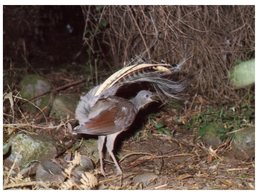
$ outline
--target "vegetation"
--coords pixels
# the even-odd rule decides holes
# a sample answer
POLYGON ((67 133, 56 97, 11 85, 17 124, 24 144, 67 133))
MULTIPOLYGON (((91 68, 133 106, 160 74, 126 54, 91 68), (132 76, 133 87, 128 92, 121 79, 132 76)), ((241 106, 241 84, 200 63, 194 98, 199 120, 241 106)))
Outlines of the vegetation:
MULTIPOLYGON (((254 61, 255 55, 255 6, 107 6, 3 6, 4 40, 3 44, 4 84, 3 110, 4 126, 4 189, 255 189, 255 170, 254 153, 245 159, 234 159, 228 156, 232 148, 232 139, 236 133, 249 127, 254 129, 255 117, 254 61), (84 150, 91 148, 84 140, 72 135, 71 131, 75 124, 73 108, 68 101, 64 102, 61 97, 58 103, 63 106, 62 117, 52 114, 56 96, 66 97, 79 96, 103 81, 113 72, 141 57, 147 62, 183 63, 183 69, 176 77, 189 79, 189 84, 182 100, 165 104, 148 117, 138 128, 145 129, 135 134, 134 139, 122 138, 122 145, 117 147, 120 158, 120 163, 126 172, 122 178, 111 174, 107 179, 100 175, 97 162, 95 170, 87 171, 81 167, 84 150), (45 169, 47 165, 37 159, 27 163, 29 167, 21 168, 17 160, 8 158, 12 150, 11 138, 22 132, 31 135, 46 136, 54 142, 57 149, 54 159, 47 159, 45 161, 59 164, 57 174, 54 170, 50 175, 45 169), (25 81, 32 83, 30 89, 34 90, 39 77, 51 84, 42 94, 23 94, 22 89, 25 81), (56 176, 64 180, 58 183, 39 180, 39 169, 41 174, 48 178, 56 176), (209 133, 218 138, 216 148, 205 140, 209 133), (48 97, 48 106, 38 106, 37 101, 48 97), (34 78, 23 81, 26 75, 38 75, 34 78), (34 113, 27 109, 28 105, 35 107, 34 113), (145 174, 145 170, 150 170, 153 174, 145 174), (161 177, 153 177, 155 173, 161 177), (247 77, 242 76, 247 72, 247 77)), ((248 153, 240 148, 237 153, 248 153)), ((108 163, 108 168, 112 174, 112 166, 108 163)), ((244 142, 243 137, 239 137, 239 143, 244 142)), ((94 149, 89 153, 95 153, 94 149)))

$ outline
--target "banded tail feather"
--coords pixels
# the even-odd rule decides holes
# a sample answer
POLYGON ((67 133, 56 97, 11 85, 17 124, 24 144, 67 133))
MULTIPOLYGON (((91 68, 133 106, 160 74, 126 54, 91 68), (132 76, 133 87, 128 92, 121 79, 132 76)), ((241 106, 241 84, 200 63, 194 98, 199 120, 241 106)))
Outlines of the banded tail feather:
MULTIPOLYGON (((122 85, 125 83, 130 82, 134 82, 139 80, 142 78, 150 78, 150 82, 151 81, 155 78, 160 78, 160 77, 174 73, 175 67, 169 64, 140 64, 136 65, 133 65, 125 67, 121 69, 113 74, 101 84, 97 91, 96 90, 95 96, 97 96, 103 93, 103 92, 117 84, 122 85)), ((156 80, 157 79, 153 80, 156 81, 156 80)))

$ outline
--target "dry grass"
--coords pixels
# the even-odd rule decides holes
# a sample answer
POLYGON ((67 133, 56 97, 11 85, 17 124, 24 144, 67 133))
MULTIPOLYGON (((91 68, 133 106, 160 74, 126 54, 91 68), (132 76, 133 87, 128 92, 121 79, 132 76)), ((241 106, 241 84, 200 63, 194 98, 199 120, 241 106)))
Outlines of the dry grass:
POLYGON ((228 74, 230 69, 240 60, 246 60, 254 57, 255 43, 254 17, 255 15, 254 6, 104 6, 104 7, 92 6, 82 7, 85 23, 85 32, 83 38, 87 47, 91 50, 92 54, 98 54, 102 56, 100 64, 110 66, 122 66, 123 62, 127 62, 132 58, 139 55, 149 60, 158 61, 164 60, 171 63, 177 63, 184 59, 191 57, 186 63, 184 72, 195 75, 191 85, 194 93, 202 94, 207 98, 220 102, 228 102, 236 100, 241 94, 241 90, 237 91, 233 90, 228 81, 228 74))
MULTIPOLYGON (((200 112, 199 107, 213 102, 224 103, 236 102, 254 91, 250 89, 234 90, 229 83, 228 76, 229 71, 238 61, 253 58, 255 49, 255 6, 249 6, 81 6, 85 22, 85 29, 83 37, 89 59, 89 64, 91 75, 97 80, 102 75, 99 71, 107 68, 111 70, 118 69, 126 62, 135 57, 140 56, 148 60, 158 62, 162 60, 171 63, 177 63, 187 58, 183 72, 187 75, 195 75, 192 80, 190 93, 192 97, 189 106, 181 120, 187 120, 191 118, 191 113, 200 112)), ((164 145, 166 141, 160 138, 148 140, 145 145, 141 142, 132 142, 133 146, 141 146, 135 150, 130 146, 131 152, 124 155, 121 160, 127 170, 131 164, 139 172, 143 169, 142 162, 152 163, 161 159, 167 160, 172 164, 176 165, 169 180, 172 184, 163 184, 152 189, 161 188, 170 189, 187 184, 189 189, 202 189, 217 179, 218 183, 212 185, 220 189, 254 189, 254 162, 233 164, 228 161, 223 163, 222 155, 223 147, 216 150, 194 143, 194 136, 188 134, 175 141, 181 150, 174 151, 167 155, 150 151, 146 152, 143 148, 146 144, 149 149, 157 145, 152 141, 161 140, 164 145), (193 160, 186 163, 174 161, 179 158, 189 157, 191 152, 193 160), (211 167, 215 167, 214 162, 220 163, 218 167, 210 173, 211 167), (130 158, 138 156, 136 161, 130 158), (194 178, 189 177, 195 172, 194 178), (195 183, 188 183, 187 180, 195 183)), ((4 140, 19 131, 27 131, 36 132, 44 129, 52 135, 58 130, 62 134, 53 136, 58 140, 63 140, 67 132, 69 121, 61 121, 58 125, 48 126, 53 122, 44 116, 44 112, 40 110, 45 126, 32 122, 35 118, 20 109, 20 104, 26 100, 20 98, 16 79, 5 79, 6 88, 4 95, 4 140)), ((4 12, 16 17, 20 20, 13 20, 6 16, 5 29, 13 29, 12 21, 18 24, 13 34, 8 33, 10 40, 4 40, 4 53, 6 65, 5 70, 12 76, 9 78, 18 78, 22 76, 11 59, 7 59, 9 51, 13 51, 14 62, 19 56, 27 63, 27 68, 31 66, 29 57, 34 50, 38 52, 38 45, 29 45, 35 42, 26 41, 18 36, 15 32, 24 32, 25 36, 31 37, 24 28, 33 29, 40 25, 41 7, 18 7, 14 11, 5 9, 4 12)), ((122 184, 122 178, 110 178, 97 181, 96 174, 88 173, 81 175, 80 183, 74 183, 71 177, 71 172, 78 162, 76 157, 63 172, 67 179, 63 184, 52 184, 34 181, 19 174, 12 175, 13 167, 4 169, 4 189, 95 189, 98 184, 106 184, 108 189, 139 189, 126 176, 126 182, 122 184)), ((71 80, 67 80, 72 74, 64 76, 51 76, 53 84, 62 81, 66 83, 78 79, 78 72, 71 80)), ((56 18, 47 28, 54 29, 56 18)), ((169 139, 169 147, 175 148, 173 141, 169 139)), ((77 87, 76 93, 83 91, 77 87)), ((172 112, 169 116, 165 114, 166 118, 170 118, 172 112)), ((169 172, 166 165, 165 172, 169 172)), ((24 73, 24 67, 20 64, 24 73)))
MULTIPOLYGON (((159 62, 163 60, 170 63, 177 63, 187 58, 184 71, 185 75, 195 75, 191 85, 191 95, 198 94, 212 101, 224 103, 236 101, 249 92, 245 90, 234 90, 230 84, 228 78, 229 71, 237 62, 254 58, 255 46, 255 6, 249 6, 81 6, 82 16, 85 23, 83 38, 85 47, 78 51, 75 57, 84 54, 87 58, 85 67, 90 71, 86 73, 94 78, 96 84, 104 80, 109 74, 118 69, 135 57, 140 56, 150 61, 159 62)), ((73 17, 61 11, 62 7, 56 6, 49 10, 43 6, 5 6, 4 13, 4 26, 6 33, 4 44, 4 61, 5 69, 11 71, 13 67, 19 66, 17 59, 21 57, 27 68, 37 72, 30 57, 32 55, 42 63, 42 59, 53 58, 56 54, 51 52, 46 56, 41 52, 41 47, 37 41, 44 40, 44 35, 49 39, 53 38, 56 44, 64 43, 59 50, 62 60, 70 53, 72 57, 74 52, 69 46, 69 51, 64 49, 69 45, 82 45, 76 41, 66 42, 67 38, 61 37, 55 30, 64 17, 73 17), (16 31, 13 30, 13 25, 16 25, 16 31), (46 20, 42 17, 47 13, 46 20), (32 35, 39 38, 31 39, 32 35), (33 32, 39 29, 39 34, 33 32), (57 35, 59 39, 54 39, 57 35)), ((78 13, 79 7, 72 6, 66 8, 78 13)), ((82 30, 84 23, 76 23, 82 30)), ((13 76, 20 76, 15 71, 13 76)), ((55 48, 51 46, 48 51, 55 48)))

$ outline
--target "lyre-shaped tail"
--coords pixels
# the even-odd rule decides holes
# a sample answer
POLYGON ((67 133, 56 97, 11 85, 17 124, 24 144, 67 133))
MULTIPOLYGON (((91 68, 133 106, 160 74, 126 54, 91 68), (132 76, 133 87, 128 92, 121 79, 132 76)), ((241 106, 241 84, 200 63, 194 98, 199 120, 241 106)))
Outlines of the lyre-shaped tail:
POLYGON ((133 65, 125 67, 116 72, 103 82, 95 92, 95 96, 99 96, 102 94, 105 96, 110 95, 114 95, 118 89, 126 84, 141 82, 146 82, 151 84, 163 94, 172 97, 176 97, 175 94, 179 93, 184 90, 185 86, 183 81, 173 81, 164 77, 170 75, 174 73, 179 71, 180 67, 179 66, 175 66, 168 64, 139 64, 137 65, 133 65))
MULTIPOLYGON (((147 82, 160 86, 166 85, 166 88, 174 88, 178 85, 180 85, 180 83, 167 79, 163 78, 164 76, 173 74, 178 68, 174 67, 173 65, 167 64, 140 64, 136 65, 133 65, 125 67, 119 70, 113 74, 102 83, 99 87, 94 96, 98 96, 116 85, 121 86, 125 84, 140 82, 147 82)), ((182 87, 178 86, 179 89, 174 92, 180 92, 182 87)), ((161 88, 163 87, 158 87, 161 88)))
POLYGON ((95 104, 98 100, 116 95, 120 88, 134 83, 143 82, 148 83, 153 86, 156 91, 161 99, 165 98, 163 97, 179 98, 178 94, 184 90, 187 82, 185 81, 174 81, 165 77, 175 73, 179 72, 181 64, 175 66, 168 64, 139 64, 125 67, 121 69, 113 74, 101 84, 95 87, 89 91, 86 95, 82 96, 80 101, 76 109, 76 117, 82 124, 86 119, 91 109, 95 104))

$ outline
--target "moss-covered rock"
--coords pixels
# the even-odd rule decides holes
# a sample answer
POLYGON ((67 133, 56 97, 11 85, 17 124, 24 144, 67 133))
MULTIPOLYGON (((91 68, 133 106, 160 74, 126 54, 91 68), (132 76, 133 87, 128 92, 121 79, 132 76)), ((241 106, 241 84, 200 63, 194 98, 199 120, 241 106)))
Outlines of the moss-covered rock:
POLYGON ((74 118, 75 112, 76 107, 79 100, 79 97, 75 95, 60 95, 56 96, 53 102, 52 109, 50 115, 52 117, 59 119, 66 118, 68 115, 70 118, 74 118))
POLYGON ((50 159, 55 157, 57 153, 56 148, 53 142, 49 138, 41 136, 35 135, 28 135, 24 133, 19 133, 10 139, 9 143, 11 144, 11 153, 9 157, 5 160, 12 162, 16 161, 16 163, 20 168, 24 168, 25 167, 30 163, 34 161, 41 161, 45 159, 50 159))
MULTIPOLYGON (((38 75, 26 75, 22 80, 20 83, 20 89, 21 89, 20 93, 22 98, 29 100, 33 98, 51 90, 51 86, 48 81, 45 80, 45 79, 38 75)), ((51 97, 50 99, 51 94, 47 94, 34 100, 30 103, 24 104, 23 107, 26 110, 30 112, 40 111, 36 108, 36 106, 42 109, 49 105, 50 105, 51 97)))
POLYGON ((255 154, 255 128, 253 127, 249 127, 251 128, 245 128, 239 131, 235 131, 233 136, 232 145, 232 151, 231 151, 237 159, 246 160, 248 160, 254 158, 255 154))
POLYGON ((211 146, 216 147, 222 143, 222 142, 226 137, 226 129, 220 124, 215 122, 211 122, 203 126, 199 129, 199 135, 201 138, 206 144, 211 146))
POLYGON ((84 139, 82 142, 80 149, 80 153, 83 154, 84 154, 90 158, 94 161, 97 162, 99 159, 97 143, 97 140, 95 139, 84 139))
POLYGON ((245 87, 254 83, 255 81, 255 59, 253 59, 246 61, 242 62, 235 66, 231 73, 230 74, 230 78, 231 82, 236 88, 240 88, 245 87))

